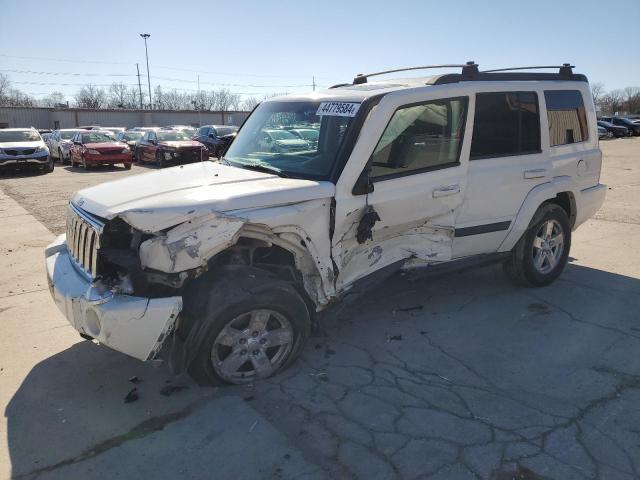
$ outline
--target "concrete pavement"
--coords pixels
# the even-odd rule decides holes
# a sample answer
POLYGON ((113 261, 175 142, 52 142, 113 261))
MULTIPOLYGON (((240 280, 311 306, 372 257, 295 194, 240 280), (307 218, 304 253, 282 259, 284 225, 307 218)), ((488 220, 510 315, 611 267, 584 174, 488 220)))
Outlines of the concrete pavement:
POLYGON ((557 282, 543 289, 516 288, 506 281, 498 265, 434 278, 417 273, 394 276, 379 287, 337 307, 322 318, 320 329, 310 338, 300 360, 283 374, 250 387, 198 388, 187 378, 174 378, 164 367, 145 364, 79 339, 50 301, 43 270, 42 247, 53 235, 12 199, 0 194, 0 333, 0 399, 5 414, 0 426, 0 478, 179 478, 482 478, 625 479, 640 478, 640 263, 640 171, 636 161, 640 138, 602 144, 606 155, 602 180, 613 188, 603 210, 574 234, 570 264, 557 282), (139 401, 125 405, 123 398, 134 385, 128 379, 134 375, 141 379, 139 401), (166 384, 190 387, 167 398, 159 393, 166 384))

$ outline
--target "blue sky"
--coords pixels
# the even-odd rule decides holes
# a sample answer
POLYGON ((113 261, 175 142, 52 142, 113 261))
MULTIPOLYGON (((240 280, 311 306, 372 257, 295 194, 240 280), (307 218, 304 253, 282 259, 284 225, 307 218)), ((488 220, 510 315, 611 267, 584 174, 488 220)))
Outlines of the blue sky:
POLYGON ((0 72, 8 75, 14 86, 39 98, 57 89, 70 97, 80 86, 58 84, 109 84, 115 80, 136 85, 135 62, 145 74, 144 44, 138 33, 150 32, 149 53, 152 85, 196 91, 198 72, 203 90, 227 87, 236 92, 260 97, 264 94, 310 90, 313 75, 320 87, 350 80, 356 74, 398 67, 475 60, 485 69, 519 65, 572 63, 593 82, 604 82, 606 90, 640 85, 640 29, 640 0, 592 1, 569 0, 505 1, 499 0, 411 1, 379 2, 352 0, 311 2, 295 1, 135 1, 0 0, 0 72), (627 32, 627 40, 602 40, 606 33, 627 32))

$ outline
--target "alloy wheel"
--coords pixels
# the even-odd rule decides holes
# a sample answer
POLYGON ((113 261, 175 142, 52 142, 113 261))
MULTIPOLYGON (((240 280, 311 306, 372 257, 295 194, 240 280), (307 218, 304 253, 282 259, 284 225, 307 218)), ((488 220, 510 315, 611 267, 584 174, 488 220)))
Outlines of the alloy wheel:
POLYGON ((554 270, 560 261, 564 250, 564 236, 563 229, 560 223, 554 219, 550 219, 543 223, 539 228, 533 241, 533 264, 535 269, 542 274, 546 274, 554 270))
POLYGON ((264 378, 269 376, 280 368, 286 361, 292 349, 294 342, 294 332, 291 324, 284 315, 279 312, 269 309, 256 309, 238 316, 229 322, 220 332, 213 343, 211 351, 211 360, 213 368, 218 376, 229 383, 247 383, 257 378, 264 378))

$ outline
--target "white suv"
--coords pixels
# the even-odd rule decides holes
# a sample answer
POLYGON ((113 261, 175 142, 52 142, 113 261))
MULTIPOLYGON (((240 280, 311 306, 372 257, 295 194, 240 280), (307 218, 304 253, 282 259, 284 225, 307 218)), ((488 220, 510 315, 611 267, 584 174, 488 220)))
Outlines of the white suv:
POLYGON ((80 334, 142 360, 155 357, 163 346, 175 369, 186 369, 202 383, 244 383, 273 374, 294 360, 308 335, 314 315, 344 294, 358 281, 375 273, 455 262, 460 265, 486 258, 504 262, 506 272, 520 283, 532 286, 549 285, 562 271, 568 258, 572 231, 600 209, 607 189, 599 181, 601 165, 595 111, 587 79, 566 65, 557 73, 481 72, 470 62, 458 73, 430 77, 368 82, 369 75, 324 91, 267 99, 255 109, 220 163, 204 162, 176 167, 89 188, 76 193, 69 204, 67 232, 46 249, 48 279, 54 300, 80 334), (318 141, 299 149, 274 149, 262 140, 266 132, 295 128, 317 129, 318 141))
POLYGON ((46 173, 52 172, 54 168, 53 160, 49 157, 49 150, 38 131, 33 128, 8 128, 6 129, 0 129, 0 170, 20 167, 37 168, 46 173))

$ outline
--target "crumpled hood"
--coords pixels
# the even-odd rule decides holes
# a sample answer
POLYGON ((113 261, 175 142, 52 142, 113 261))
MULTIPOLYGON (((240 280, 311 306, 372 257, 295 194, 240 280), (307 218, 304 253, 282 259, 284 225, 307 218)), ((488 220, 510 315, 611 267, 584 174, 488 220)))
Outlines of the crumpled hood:
POLYGON ((206 161, 159 170, 106 183, 78 191, 72 198, 72 204, 98 217, 109 219, 119 216, 137 229, 147 232, 156 232, 198 216, 215 212, 225 212, 282 205, 323 198, 332 198, 335 193, 335 186, 329 182, 282 178, 272 174, 247 170, 206 161))

